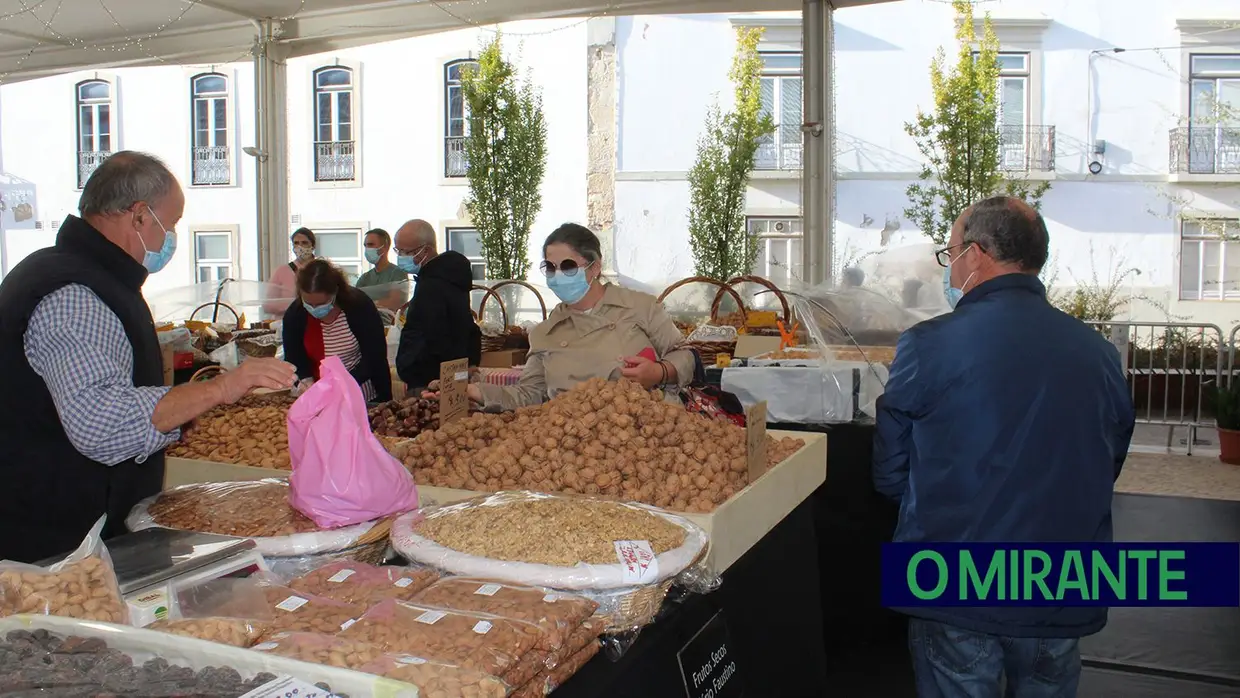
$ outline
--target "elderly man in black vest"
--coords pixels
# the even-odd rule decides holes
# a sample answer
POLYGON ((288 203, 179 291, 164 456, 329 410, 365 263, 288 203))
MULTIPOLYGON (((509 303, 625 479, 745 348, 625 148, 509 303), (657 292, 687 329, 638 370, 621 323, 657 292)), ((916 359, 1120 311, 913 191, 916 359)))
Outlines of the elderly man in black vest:
POLYGON ((185 197, 175 177, 161 161, 149 154, 118 152, 103 162, 86 182, 79 203, 81 217, 67 216, 60 226, 54 246, 33 253, 15 267, 0 285, 0 364, 4 371, 0 396, 0 559, 32 562, 74 549, 99 517, 107 513, 106 538, 125 532, 124 519, 135 503, 162 490, 165 448, 178 439, 181 427, 213 407, 234 402, 255 388, 283 389, 293 385, 294 367, 276 359, 251 359, 216 380, 164 388, 162 362, 153 319, 140 290, 148 275, 163 269, 176 250, 175 227, 183 213, 185 197))

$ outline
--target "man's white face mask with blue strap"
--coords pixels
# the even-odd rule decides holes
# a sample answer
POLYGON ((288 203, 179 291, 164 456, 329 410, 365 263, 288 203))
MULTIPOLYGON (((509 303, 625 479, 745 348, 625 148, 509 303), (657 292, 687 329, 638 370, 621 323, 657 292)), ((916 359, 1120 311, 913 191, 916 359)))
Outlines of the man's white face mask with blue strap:
POLYGON ((949 262, 943 272, 943 286, 944 294, 950 308, 955 309, 958 303, 964 297, 964 291, 976 272, 971 273, 967 278, 961 288, 956 288, 951 285, 951 268, 953 264, 966 254, 973 248, 972 244, 966 242, 967 248, 962 252, 953 260, 949 258, 949 262))

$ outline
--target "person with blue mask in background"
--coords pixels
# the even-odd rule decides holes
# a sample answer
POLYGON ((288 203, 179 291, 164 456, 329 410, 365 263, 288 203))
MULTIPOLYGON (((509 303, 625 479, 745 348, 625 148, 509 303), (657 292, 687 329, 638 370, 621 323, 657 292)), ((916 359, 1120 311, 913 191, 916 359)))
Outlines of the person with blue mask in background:
POLYGON ((326 260, 315 259, 300 270, 297 276, 298 301, 290 305, 283 316, 282 333, 285 358, 296 367, 297 375, 306 384, 318 379, 321 361, 330 356, 337 356, 362 389, 367 402, 384 402, 392 399, 391 378, 383 323, 375 304, 365 293, 349 285, 343 271, 326 260))
POLYGON ((548 286, 561 302, 530 333, 530 349, 518 383, 514 386, 469 384, 469 398, 488 409, 509 410, 542 402, 580 382, 597 377, 613 380, 628 378, 648 389, 666 387, 668 399, 680 405, 679 388, 691 382, 696 361, 690 349, 679 348, 685 338, 656 297, 602 281, 602 249, 598 237, 584 226, 566 222, 547 237, 542 248, 544 260, 540 266, 548 286))
POLYGON ((398 229, 395 239, 396 262, 398 267, 416 279, 413 296, 408 305, 394 363, 399 377, 411 389, 420 390, 439 378, 441 363, 464 358, 470 366, 477 366, 481 359, 481 329, 475 321, 470 304, 470 296, 474 280, 472 263, 463 255, 452 249, 439 254, 436 231, 427 221, 414 219, 407 222, 398 229))
POLYGON ((175 228, 184 212, 185 198, 177 179, 157 157, 133 151, 119 151, 102 162, 84 184, 79 203, 80 216, 67 216, 58 228, 55 244, 32 253, 13 268, 0 285, 0 360, 6 371, 0 388, 0 475, 6 486, 0 494, 0 559, 31 563, 75 549, 100 517, 106 513, 105 539, 124 533, 127 514, 138 502, 163 490, 165 448, 180 439, 181 428, 212 408, 235 402, 254 388, 287 389, 293 385, 294 367, 276 359, 252 359, 212 380, 168 387, 155 323, 141 291, 149 276, 166 269, 177 249, 175 228))
MULTIPOLYGON (((900 502, 896 542, 1018 543, 1112 541, 1112 495, 1134 431, 1135 413, 1117 349, 1094 329, 1050 305, 1038 276, 1048 258, 1048 232, 1040 214, 1022 200, 1001 196, 984 200, 967 209, 953 225, 948 245, 935 253, 943 272, 943 291, 952 311, 913 326, 901 335, 884 394, 877 401, 872 480, 878 492, 900 502)), ((1079 639, 1103 629, 1108 610, 1096 607, 996 607, 897 608, 910 616, 909 638, 919 698, 1074 698, 1081 673, 1079 639)))
POLYGON ((365 260, 374 267, 359 275, 354 287, 364 290, 379 307, 394 311, 398 310, 407 302, 408 290, 408 273, 388 259, 392 241, 390 234, 384 229, 376 228, 366 232, 363 239, 365 260))

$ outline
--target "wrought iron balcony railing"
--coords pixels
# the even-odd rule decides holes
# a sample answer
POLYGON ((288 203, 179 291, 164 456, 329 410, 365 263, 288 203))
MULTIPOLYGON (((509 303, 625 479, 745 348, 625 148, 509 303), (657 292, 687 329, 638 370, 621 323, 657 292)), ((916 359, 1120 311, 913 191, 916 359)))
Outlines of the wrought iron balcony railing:
POLYGON ((465 137, 447 137, 445 143, 444 176, 449 178, 456 177, 465 177, 467 173, 467 161, 465 149, 465 137))
POLYGON ((352 181, 356 180, 355 159, 355 141, 350 141, 315 142, 315 181, 323 182, 352 181))
POLYGON ((755 168, 759 170, 799 170, 802 166, 803 139, 800 124, 781 124, 776 127, 773 133, 764 137, 760 140, 755 162, 755 168))
POLYGON ((227 146, 198 146, 193 148, 192 157, 192 183, 199 186, 216 185, 228 185, 231 181, 231 168, 230 151, 227 146))
POLYGON ((110 151, 78 151, 78 189, 83 188, 86 182, 98 166, 112 154, 110 151))
POLYGON ((1004 125, 999 127, 1000 152, 999 165, 1004 172, 1053 172, 1055 168, 1056 154, 1055 127, 1036 125, 1014 126, 1004 125))
POLYGON ((1182 127, 1171 130, 1169 140, 1169 173, 1174 174, 1220 174, 1233 175, 1240 174, 1240 126, 1211 125, 1182 127))

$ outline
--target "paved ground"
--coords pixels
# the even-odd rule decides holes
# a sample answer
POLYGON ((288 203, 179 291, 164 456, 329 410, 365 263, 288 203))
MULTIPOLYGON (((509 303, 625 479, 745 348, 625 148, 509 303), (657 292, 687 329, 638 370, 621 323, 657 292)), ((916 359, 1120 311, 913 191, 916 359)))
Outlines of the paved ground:
POLYGON ((1171 495, 1240 501, 1240 467, 1218 462, 1217 436, 1212 428, 1202 429, 1197 433, 1192 456, 1187 455, 1187 429, 1178 428, 1172 433, 1171 448, 1167 448, 1168 428, 1139 425, 1134 435, 1132 449, 1116 489, 1125 492, 1171 495))

